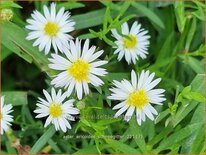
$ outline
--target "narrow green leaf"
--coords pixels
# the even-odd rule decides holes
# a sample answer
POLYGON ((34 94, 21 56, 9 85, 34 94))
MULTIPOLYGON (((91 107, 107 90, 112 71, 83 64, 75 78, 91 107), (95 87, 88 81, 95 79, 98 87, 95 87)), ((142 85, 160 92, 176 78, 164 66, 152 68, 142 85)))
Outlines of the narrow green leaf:
MULTIPOLYGON (((6 141, 5 143, 7 151, 9 154, 16 154, 16 152, 15 148, 11 146, 11 142, 8 138, 6 134, 5 133, 1 139, 1 142, 3 138, 5 142, 6 141)), ((6 154, 7 154, 7 153, 6 152, 6 154)))
POLYGON ((85 6, 83 3, 72 1, 67 2, 57 3, 57 10, 58 10, 62 7, 63 7, 67 10, 68 9, 72 10, 71 9, 81 8, 85 6))
POLYGON ((149 141, 149 143, 147 143, 149 147, 150 145, 151 149, 153 146, 166 137, 167 137, 167 136, 173 129, 171 125, 169 124, 168 126, 162 129, 160 133, 155 136, 154 138, 149 141))
POLYGON ((62 153, 61 149, 58 147, 56 142, 55 142, 51 139, 49 139, 48 142, 49 146, 50 144, 52 148, 56 153, 62 153))
POLYGON ((1 47, 1 61, 2 61, 8 57, 8 56, 12 54, 12 51, 3 45, 1 47))
POLYGON ((48 59, 46 55, 45 56, 43 52, 39 52, 38 48, 32 46, 32 42, 25 39, 27 34, 26 35, 26 31, 15 24, 10 22, 3 22, 2 27, 2 32, 4 35, 4 37, 2 39, 3 44, 8 48, 10 48, 10 44, 13 48, 11 49, 13 53, 15 50, 19 50, 19 53, 23 55, 24 59, 26 59, 29 63, 34 62, 41 70, 46 72, 48 75, 52 75, 54 74, 52 70, 48 68, 48 59))
MULTIPOLYGON (((196 154, 200 153, 201 149, 201 145, 205 143, 203 142, 204 136, 204 134, 203 129, 204 131, 204 126, 202 125, 203 126, 199 126, 199 128, 190 136, 186 139, 184 141, 182 144, 181 154, 196 154), (194 153, 195 152, 197 153, 194 153)), ((202 123, 204 124, 205 120, 204 117, 204 113, 205 105, 203 104, 199 104, 197 108, 196 108, 191 120, 189 124, 193 124, 197 122, 202 123)))
MULTIPOLYGON (((8 36, 8 31, 5 30, 7 29, 2 28, 2 42, 3 46, 4 46, 12 52, 13 52, 18 55, 18 56, 22 58, 29 63, 32 63, 32 57, 22 51, 23 50, 19 48, 21 47, 16 46, 11 40, 11 38, 12 37, 8 36)), ((4 25, 1 26, 4 27, 4 25)))
POLYGON ((199 74, 203 74, 204 72, 204 62, 202 63, 197 59, 193 57, 188 57, 188 60, 187 58, 186 63, 188 63, 188 64, 191 68, 192 70, 199 74))
POLYGON ((133 154, 137 154, 142 153, 138 151, 138 150, 131 147, 130 146, 123 143, 119 141, 111 139, 106 139, 106 142, 113 148, 122 152, 123 153, 128 153, 126 154, 130 153, 133 154))
POLYGON ((104 13, 105 13, 105 9, 99 9, 101 10, 97 10, 82 14, 72 16, 71 18, 76 22, 75 27, 75 29, 81 29, 90 27, 99 25, 99 24, 103 23, 104 13))
POLYGON ((198 132, 196 137, 193 142, 192 144, 191 142, 191 149, 189 153, 190 154, 200 154, 201 148, 204 146, 205 142, 205 137, 204 139, 205 135, 205 129, 203 125, 201 129, 199 132, 198 132))
POLYGON ((165 150, 174 144, 177 143, 191 135, 194 131, 196 131, 197 128, 200 128, 198 127, 204 123, 194 123, 196 124, 189 125, 182 129, 181 129, 178 131, 174 133, 162 141, 159 145, 156 151, 159 152, 165 150))
POLYGON ((158 54, 156 61, 157 63, 164 59, 164 62, 166 58, 169 58, 167 57, 172 55, 168 55, 172 53, 167 50, 170 50, 171 52, 171 49, 167 49, 171 47, 171 43, 174 38, 174 33, 172 32, 166 39, 164 43, 163 44, 163 45, 158 54))
POLYGON ((33 146, 31 149, 30 154, 36 154, 40 152, 41 150, 50 139, 55 133, 56 131, 53 125, 49 127, 45 133, 44 131, 44 133, 37 141, 33 146))
POLYGON ((190 95, 192 99, 198 102, 203 103, 205 102, 205 97, 199 93, 195 92, 191 92, 190 95))
MULTIPOLYGON (((182 105, 177 112, 174 117, 173 119, 172 117, 172 122, 173 126, 175 126, 181 122, 198 104, 198 102, 197 102, 193 100, 194 101, 192 101, 188 103, 188 101, 185 101, 187 105, 182 105)), ((204 75, 202 74, 198 74, 194 79, 191 84, 192 92, 197 92, 203 95, 204 95, 204 75)))
POLYGON ((0 1, 0 6, 1 10, 3 8, 11 8, 9 7, 18 8, 23 8, 21 6, 16 3, 15 3, 11 1, 2 1, 1 3, 0 1))
POLYGON ((85 33, 87 34, 83 34, 78 37, 80 39, 90 39, 97 38, 97 36, 96 36, 91 33, 85 33))
POLYGON ((110 82, 112 82, 114 80, 121 80, 125 78, 128 78, 128 75, 125 73, 108 73, 104 78, 110 82))
POLYGON ((138 2, 134 2, 133 1, 132 6, 135 8, 141 13, 148 18, 155 24, 159 26, 160 28, 165 29, 164 23, 162 21, 155 13, 143 5, 138 2))
POLYGON ((146 147, 146 143, 145 142, 144 137, 141 130, 136 121, 134 117, 130 120, 129 125, 130 123, 130 129, 131 135, 135 136, 133 137, 137 145, 140 149, 142 152, 143 153, 149 153, 146 147))
POLYGON ((175 10, 174 8, 175 12, 176 18, 178 28, 181 33, 184 31, 186 21, 184 7, 184 1, 176 1, 174 4, 175 10))
POLYGON ((28 96, 27 92, 21 91, 6 91, 1 93, 3 94, 1 95, 5 96, 5 103, 12 104, 14 106, 24 105, 28 103, 27 94, 28 96))
POLYGON ((74 153, 75 154, 97 154, 98 152, 96 146, 95 145, 93 146, 89 146, 85 148, 81 149, 74 153))
POLYGON ((190 29, 188 33, 188 35, 186 41, 185 50, 188 51, 189 51, 190 46, 191 42, 194 37, 195 32, 196 30, 196 26, 197 22, 195 17, 193 17, 190 29))
POLYGON ((155 124, 159 123, 160 121, 170 114, 170 110, 168 109, 166 109, 166 110, 159 113, 155 120, 155 124))

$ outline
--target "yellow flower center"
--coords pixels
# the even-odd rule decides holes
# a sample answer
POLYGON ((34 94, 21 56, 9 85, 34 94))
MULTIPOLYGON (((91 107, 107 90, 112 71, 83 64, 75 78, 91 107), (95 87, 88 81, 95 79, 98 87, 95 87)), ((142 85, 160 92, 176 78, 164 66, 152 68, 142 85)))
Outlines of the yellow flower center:
POLYGON ((127 104, 131 105, 129 106, 134 106, 138 108, 139 110, 143 109, 141 108, 146 105, 147 103, 148 105, 149 100, 147 95, 146 94, 144 90, 140 89, 141 90, 138 90, 130 94, 127 100, 127 104))
POLYGON ((84 80, 89 81, 88 75, 89 77, 90 64, 87 63, 81 59, 79 59, 73 63, 67 70, 70 75, 73 76, 74 79, 79 82, 84 81, 84 80))
POLYGON ((56 118, 62 115, 62 110, 60 104, 54 103, 52 104, 51 105, 49 109, 49 111, 50 115, 51 115, 55 118, 56 118))
POLYGON ((51 36, 51 37, 56 35, 59 30, 59 28, 57 24, 53 22, 47 22, 47 23, 44 28, 45 33, 49 36, 51 36))
POLYGON ((128 37, 126 38, 124 38, 123 42, 123 46, 126 48, 134 48, 136 46, 137 42, 136 37, 132 35, 128 35, 128 37))

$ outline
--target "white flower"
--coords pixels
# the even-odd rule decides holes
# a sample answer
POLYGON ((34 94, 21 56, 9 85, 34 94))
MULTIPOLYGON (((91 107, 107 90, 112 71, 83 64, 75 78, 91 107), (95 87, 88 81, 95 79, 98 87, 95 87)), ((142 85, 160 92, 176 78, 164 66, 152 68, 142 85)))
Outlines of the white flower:
POLYGON ((51 90, 51 95, 45 90, 43 90, 43 92, 46 98, 46 100, 45 100, 41 98, 37 98, 39 99, 37 103, 37 108, 34 112, 39 114, 35 117, 38 118, 47 117, 44 127, 47 127, 50 123, 54 124, 56 130, 60 130, 60 129, 64 132, 66 132, 68 127, 68 129, 71 129, 71 126, 68 120, 73 121, 75 120, 73 116, 72 115, 80 114, 78 109, 73 107, 73 105, 74 99, 72 99, 64 101, 65 100, 67 95, 60 90, 56 93, 55 89, 53 87, 51 90))
POLYGON ((142 71, 138 80, 136 74, 132 69, 131 76, 131 82, 128 82, 130 81, 124 79, 120 82, 114 80, 113 83, 115 87, 114 87, 110 89, 112 93, 108 98, 114 100, 118 100, 122 102, 113 107, 114 110, 119 109, 115 115, 116 118, 126 111, 125 118, 123 118, 127 121, 129 121, 133 114, 136 109, 136 119, 139 125, 141 125, 141 121, 145 121, 145 117, 146 115, 149 119, 154 120, 154 116, 152 115, 157 115, 158 113, 153 107, 151 104, 155 104, 162 105, 162 102, 166 100, 163 93, 166 90, 162 89, 153 89, 161 80, 160 78, 156 79, 157 80, 152 81, 155 75, 155 73, 149 74, 149 71, 143 72, 145 71, 142 71))
POLYGON ((103 85, 103 81, 99 78, 96 76, 104 76, 107 74, 106 69, 101 68, 99 67, 107 63, 107 61, 94 61, 103 54, 103 50, 101 50, 95 53, 96 46, 92 46, 90 49, 89 47, 89 40, 87 39, 84 44, 82 49, 80 40, 76 39, 76 42, 72 41, 70 41, 70 50, 66 50, 64 51, 65 57, 55 54, 51 54, 52 58, 48 60, 53 64, 49 64, 49 68, 56 70, 61 71, 50 83, 56 87, 63 87, 68 89, 68 95, 70 95, 73 91, 73 89, 76 89, 78 99, 82 99, 83 93, 85 93, 85 95, 89 94, 89 88, 88 84, 90 83, 96 87, 103 85))
POLYGON ((37 10, 32 13, 31 15, 33 19, 29 19, 26 21, 30 24, 25 27, 28 29, 32 31, 33 32, 30 32, 26 38, 26 39, 31 40, 36 39, 34 43, 33 42, 33 46, 39 46, 39 50, 42 51, 44 48, 45 54, 48 54, 52 45, 56 53, 58 53, 58 48, 62 53, 63 49, 63 48, 68 47, 68 41, 73 37, 66 33, 73 31, 74 29, 75 22, 73 20, 69 19, 70 17, 70 12, 66 11, 65 13, 64 11, 64 7, 62 7, 56 14, 56 6, 53 2, 51 5, 50 13, 47 6, 43 7, 44 12, 44 16, 39 12, 37 10))
POLYGON ((1 130, 1 135, 3 135, 4 131, 6 132, 9 128, 10 125, 11 127, 11 123, 13 120, 13 116, 9 115, 9 112, 10 114, 13 110, 12 109, 12 105, 10 104, 5 105, 4 102, 4 96, 1 96, 1 109, 0 114, 1 130))
POLYGON ((142 59, 145 59, 148 52, 147 52, 149 44, 149 40, 147 40, 151 37, 149 35, 145 35, 149 32, 139 28, 141 28, 141 25, 136 22, 134 22, 132 26, 130 32, 129 29, 128 24, 125 22, 121 27, 121 32, 123 36, 122 36, 119 34, 118 34, 117 30, 113 29, 111 30, 113 35, 117 40, 118 41, 115 41, 116 46, 113 48, 117 48, 114 53, 117 54, 118 52, 118 58, 119 62, 125 55, 125 59, 129 65, 132 61, 134 64, 137 62, 135 61, 139 59, 140 56, 142 59))

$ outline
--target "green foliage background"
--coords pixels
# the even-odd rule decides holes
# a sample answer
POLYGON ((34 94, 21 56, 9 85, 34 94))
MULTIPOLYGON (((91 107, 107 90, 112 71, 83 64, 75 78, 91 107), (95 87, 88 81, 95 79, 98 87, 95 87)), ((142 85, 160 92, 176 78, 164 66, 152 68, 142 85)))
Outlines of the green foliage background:
POLYGON ((50 90, 51 75, 55 74, 47 66, 48 62, 47 57, 36 48, 32 46, 32 42, 24 39, 28 32, 25 28, 26 20, 34 9, 41 11, 44 4, 48 4, 50 2, 1 2, 0 8, 11 8, 15 14, 12 22, 1 21, 1 55, 2 93, 6 98, 6 103, 11 103, 14 107, 14 121, 12 127, 12 131, 2 136, 2 149, 1 153, 17 153, 12 144, 17 138, 20 139, 20 143, 31 147, 31 153, 39 153, 43 151, 47 153, 65 153, 69 154, 104 153, 147 153, 151 154, 164 153, 175 154, 179 153, 186 154, 194 154, 205 153, 205 148, 204 144, 205 140, 204 127, 205 103, 204 85, 205 30, 204 24, 205 20, 204 11, 205 6, 204 2, 196 1, 186 2, 180 1, 172 2, 111 2, 107 1, 93 2, 59 2, 57 4, 58 9, 62 6, 71 11, 72 17, 76 23, 75 30, 71 35, 83 39, 90 38, 93 44, 104 50, 106 59, 110 61, 106 67, 109 73, 104 79, 105 85, 100 88, 91 88, 91 93, 76 105, 85 104, 85 108, 81 110, 80 118, 76 122, 72 123, 73 128, 65 134, 61 132, 55 132, 53 126, 47 128, 43 128, 43 124, 45 120, 36 119, 33 111, 36 107, 36 101, 38 96, 42 97, 42 89, 48 88, 50 90), (158 86, 166 90, 166 100, 163 106, 155 106, 159 113, 154 122, 148 120, 140 127, 133 118, 128 124, 120 119, 85 119, 86 116, 96 115, 114 115, 114 111, 110 109, 116 104, 106 99, 112 79, 120 80, 124 78, 130 78, 130 72, 132 68, 138 72, 145 69, 155 72, 157 76, 162 78, 162 83, 158 86), (110 46, 114 44, 110 32, 111 28, 118 28, 123 22, 128 21, 130 24, 136 20, 141 23, 144 28, 148 30, 151 37, 150 41, 149 54, 147 59, 138 61, 136 65, 127 65, 126 61, 117 62, 117 56, 113 54, 114 49, 110 46), (78 135, 90 135, 94 138, 77 138, 78 135), (116 139, 108 137, 114 135, 121 135, 116 139))

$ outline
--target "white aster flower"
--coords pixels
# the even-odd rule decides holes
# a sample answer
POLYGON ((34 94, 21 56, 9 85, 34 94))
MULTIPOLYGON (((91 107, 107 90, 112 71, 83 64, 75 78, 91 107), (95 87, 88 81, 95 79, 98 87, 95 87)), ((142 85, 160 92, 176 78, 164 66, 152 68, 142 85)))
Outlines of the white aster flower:
POLYGON ((130 81, 124 79, 120 82, 114 80, 113 83, 115 87, 114 87, 109 90, 113 93, 107 98, 114 100, 118 100, 122 102, 113 107, 114 110, 119 109, 115 115, 116 118, 126 111, 125 118, 123 118, 127 121, 129 121, 133 114, 136 109, 136 119, 139 125, 141 125, 141 121, 145 121, 145 117, 146 115, 149 119, 154 120, 154 116, 152 115, 157 115, 158 113, 151 104, 155 104, 162 105, 162 102, 166 100, 163 93, 166 90, 162 89, 153 89, 161 80, 161 78, 155 79, 157 80, 152 81, 155 75, 155 73, 149 74, 149 71, 143 72, 145 71, 142 71, 138 80, 136 74, 132 69, 131 76, 131 82, 128 82, 130 81))
POLYGON ((46 6, 43 7, 44 12, 44 16, 39 12, 37 10, 32 13, 31 15, 33 19, 29 19, 26 21, 30 24, 25 27, 28 29, 32 31, 33 32, 30 32, 26 38, 26 39, 31 40, 35 39, 35 41, 32 46, 39 46, 39 50, 42 51, 44 48, 45 54, 48 54, 52 45, 56 53, 58 53, 58 48, 62 53, 63 49, 63 48, 68 47, 68 41, 73 37, 66 33, 73 31, 74 29, 75 22, 74 21, 70 19, 70 12, 66 11, 66 13, 64 7, 62 7, 56 14, 56 6, 53 2, 51 5, 50 13, 48 7, 46 6))
POLYGON ((145 59, 148 52, 147 52, 149 44, 149 40, 150 36, 145 34, 149 33, 143 29, 139 29, 141 28, 141 24, 139 24, 136 22, 134 22, 131 28, 131 30, 129 30, 129 27, 127 23, 125 22, 121 27, 121 31, 122 35, 118 34, 117 30, 116 29, 112 29, 112 35, 118 40, 116 41, 115 42, 116 46, 113 48, 117 48, 114 53, 117 54, 118 52, 118 58, 119 62, 125 55, 125 59, 129 65, 132 61, 134 64, 137 62, 135 61, 139 59, 140 56, 142 59, 145 59))
POLYGON ((37 103, 37 108, 34 112, 39 114, 35 117, 38 118, 47 117, 44 127, 47 127, 51 122, 55 127, 55 128, 57 131, 61 129, 64 132, 68 131, 66 130, 68 129, 66 128, 71 129, 71 126, 68 120, 73 121, 75 120, 73 115, 79 114, 79 110, 78 109, 73 107, 73 105, 74 99, 72 99, 64 101, 65 100, 67 95, 60 90, 56 93, 55 89, 53 87, 51 90, 51 95, 45 90, 43 90, 43 92, 46 98, 46 100, 45 100, 41 98, 37 98, 39 99, 37 103))
POLYGON ((103 50, 101 50, 97 52, 95 52, 96 47, 94 46, 93 45, 90 49, 89 46, 89 40, 87 39, 84 44, 82 49, 81 45, 81 41, 77 40, 76 38, 76 42, 72 41, 70 41, 70 50, 68 50, 64 51, 65 57, 59 56, 61 55, 54 54, 50 55, 53 57, 48 60, 53 64, 49 64, 49 68, 56 70, 61 71, 50 83, 56 87, 63 87, 68 89, 68 95, 70 95, 73 91, 73 89, 76 89, 78 99, 82 99, 83 93, 85 93, 85 95, 89 94, 89 88, 88 84, 90 83, 96 87, 100 86, 104 83, 103 82, 98 76, 104 76, 107 74, 106 69, 101 68, 99 67, 107 63, 108 62, 104 60, 94 61, 103 54, 103 50))
POLYGON ((12 109, 12 105, 10 104, 6 104, 5 106, 4 101, 4 96, 1 96, 1 109, 0 114, 1 130, 1 135, 3 135, 4 131, 6 132, 9 128, 10 125, 11 127, 11 122, 13 121, 13 117, 12 115, 8 115, 13 111, 12 109))

